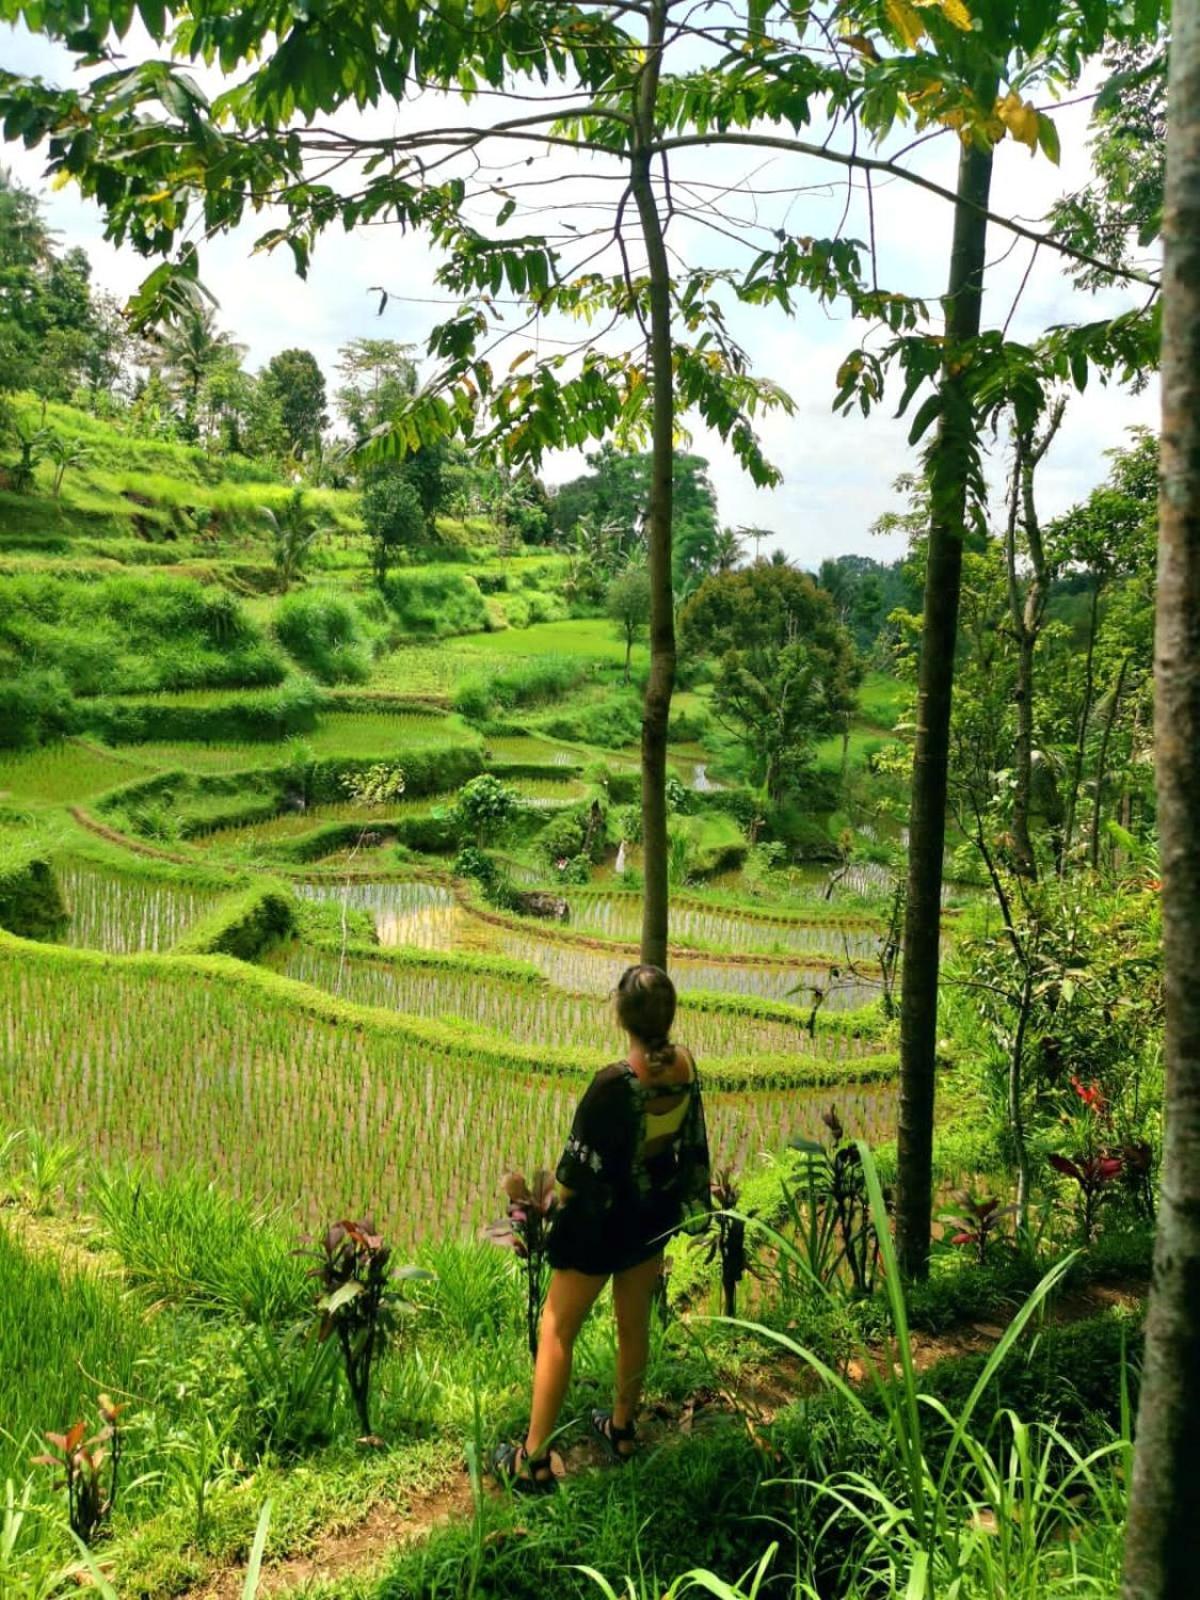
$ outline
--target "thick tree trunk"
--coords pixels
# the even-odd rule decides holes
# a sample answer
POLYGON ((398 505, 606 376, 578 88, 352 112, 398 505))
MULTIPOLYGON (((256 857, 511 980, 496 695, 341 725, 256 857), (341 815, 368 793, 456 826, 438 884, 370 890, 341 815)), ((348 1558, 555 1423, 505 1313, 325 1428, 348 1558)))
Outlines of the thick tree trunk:
POLYGON ((666 968, 668 931, 668 854, 666 788, 667 738, 676 659, 672 578, 672 529, 674 414, 670 273, 647 147, 654 136, 655 110, 665 24, 666 0, 655 0, 650 9, 646 59, 638 90, 630 187, 638 212, 646 251, 649 279, 649 359, 652 390, 652 463, 646 523, 651 603, 650 628, 650 671, 645 695, 642 737, 642 800, 644 893, 641 960, 666 968))
POLYGON ((1124 1572, 1125 1600, 1172 1600, 1195 1591, 1200 1562, 1200 1454, 1195 1441, 1200 1409, 1200 988, 1194 962, 1200 942, 1200 0, 1176 0, 1172 20, 1165 210, 1162 464, 1156 633, 1156 759, 1166 974, 1166 1092, 1162 1190, 1148 1321, 1124 1572))
POLYGON ((966 471, 975 425, 961 379, 952 365, 957 347, 977 336, 980 325, 987 227, 983 210, 989 199, 993 154, 971 145, 961 150, 946 310, 947 364, 942 386, 945 402, 934 451, 938 458, 927 554, 912 791, 901 1010, 899 1146, 896 1234, 901 1265, 906 1274, 919 1277, 927 1273, 932 1209, 932 1155, 940 931, 951 698, 958 617, 967 486, 966 471))

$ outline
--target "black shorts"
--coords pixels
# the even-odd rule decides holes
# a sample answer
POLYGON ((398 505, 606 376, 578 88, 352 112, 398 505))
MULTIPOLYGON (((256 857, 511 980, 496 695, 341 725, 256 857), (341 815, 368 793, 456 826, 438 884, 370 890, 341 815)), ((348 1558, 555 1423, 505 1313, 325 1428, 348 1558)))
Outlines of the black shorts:
POLYGON ((630 1205, 616 1206, 606 1212, 594 1212, 577 1198, 569 1199, 559 1210, 552 1225, 546 1253, 553 1269, 572 1270, 590 1275, 605 1276, 635 1267, 661 1253, 669 1236, 679 1229, 682 1219, 682 1206, 678 1200, 660 1193, 630 1205))

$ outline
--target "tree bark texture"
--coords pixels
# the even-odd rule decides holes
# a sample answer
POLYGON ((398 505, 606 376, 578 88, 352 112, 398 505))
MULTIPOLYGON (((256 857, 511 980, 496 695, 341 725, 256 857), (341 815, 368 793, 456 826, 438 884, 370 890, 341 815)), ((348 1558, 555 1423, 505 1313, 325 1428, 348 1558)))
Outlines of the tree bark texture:
POLYGON ((1017 719, 1012 816, 1013 854, 1017 872, 1036 880, 1038 871, 1030 824, 1032 801, 1035 736, 1035 658, 1049 596, 1051 578, 1035 504, 1035 472, 1061 425, 1066 402, 1060 398, 1053 405, 1042 437, 1035 438, 1032 431, 1017 433, 1009 522, 1006 539, 1006 555, 1012 622, 1017 645, 1016 711, 1017 719), (1022 596, 1016 536, 1018 523, 1023 527, 1030 574, 1022 596))
POLYGON ((1094 671, 1095 649, 1099 626, 1099 615, 1104 576, 1095 571, 1089 619, 1088 640, 1085 659, 1085 680, 1074 749, 1064 828, 1063 853, 1064 863, 1068 857, 1074 837, 1076 817, 1085 761, 1087 732, 1094 698, 1094 671))
POLYGON ((955 366, 956 348, 979 335, 982 301, 992 154, 978 147, 964 146, 960 155, 946 310, 946 362, 942 384, 945 403, 934 448, 944 492, 934 492, 929 532, 918 684, 917 724, 912 782, 900 1032, 900 1098, 896 1238, 901 1267, 908 1276, 923 1277, 928 1269, 932 1205, 932 1162, 941 912, 951 701, 960 594, 968 461, 976 425, 962 379, 955 366))
POLYGON ((1162 1182, 1124 1567, 1125 1600, 1172 1600, 1195 1593, 1200 1566, 1200 1452, 1195 1435, 1200 1418, 1200 988, 1195 967, 1200 941, 1200 0, 1176 0, 1172 20, 1164 237, 1165 244, 1160 519, 1155 656, 1156 762, 1166 968, 1165 1127, 1162 1182))
POLYGON ((668 852, 666 790, 668 726, 676 663, 672 561, 674 410, 670 272, 659 209, 653 187, 648 146, 655 133, 655 112, 666 12, 665 0, 656 0, 650 9, 646 59, 639 86, 630 187, 638 212, 647 259, 649 282, 649 360, 652 391, 652 463, 646 524, 651 605, 650 624, 650 669, 644 703, 642 738, 642 813, 644 890, 641 961, 666 968, 668 959, 668 852))

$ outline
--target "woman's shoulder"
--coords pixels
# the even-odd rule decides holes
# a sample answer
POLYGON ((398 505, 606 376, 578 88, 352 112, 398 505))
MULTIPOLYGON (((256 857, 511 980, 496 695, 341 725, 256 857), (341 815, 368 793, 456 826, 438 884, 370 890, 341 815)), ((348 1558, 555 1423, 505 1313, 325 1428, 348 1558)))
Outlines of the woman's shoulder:
POLYGON ((631 1070, 626 1062, 614 1062, 602 1068, 595 1073, 584 1095, 585 1102, 592 1106, 607 1104, 619 1096, 624 1095, 626 1086, 632 1076, 631 1070))

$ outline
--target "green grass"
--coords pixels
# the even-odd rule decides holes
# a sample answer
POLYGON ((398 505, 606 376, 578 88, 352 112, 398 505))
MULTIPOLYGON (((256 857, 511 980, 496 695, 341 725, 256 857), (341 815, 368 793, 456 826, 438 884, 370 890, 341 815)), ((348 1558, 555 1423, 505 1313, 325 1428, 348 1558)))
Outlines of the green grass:
POLYGON ((902 715, 913 694, 912 687, 887 674, 881 673, 868 673, 857 690, 859 720, 890 733, 902 715))
POLYGON ((49 1251, 28 1248, 0 1212, 0 1303, 5 1307, 0 1332, 0 1484, 11 1475, 21 1482, 29 1470, 29 1456, 44 1446, 40 1437, 46 1430, 63 1431, 81 1416, 87 1416, 93 1432, 100 1426, 94 1403, 98 1390, 127 1391, 137 1382, 139 1363, 150 1342, 146 1326, 123 1294, 122 1285, 96 1268, 70 1274, 49 1251))
POLYGON ((82 801, 154 768, 155 760, 141 756, 111 753, 72 742, 67 742, 20 754, 5 754, 0 760, 0 797, 7 792, 16 798, 47 801, 65 804, 82 801))
MULTIPOLYGON (((582 657, 609 665, 621 666, 624 660, 624 645, 617 637, 613 625, 606 619, 573 619, 568 621, 533 624, 527 628, 471 636, 448 641, 447 649, 456 654, 474 654, 487 660, 554 655, 577 658, 582 657)), ((644 668, 649 658, 645 646, 637 645, 634 651, 634 668, 644 668)))

